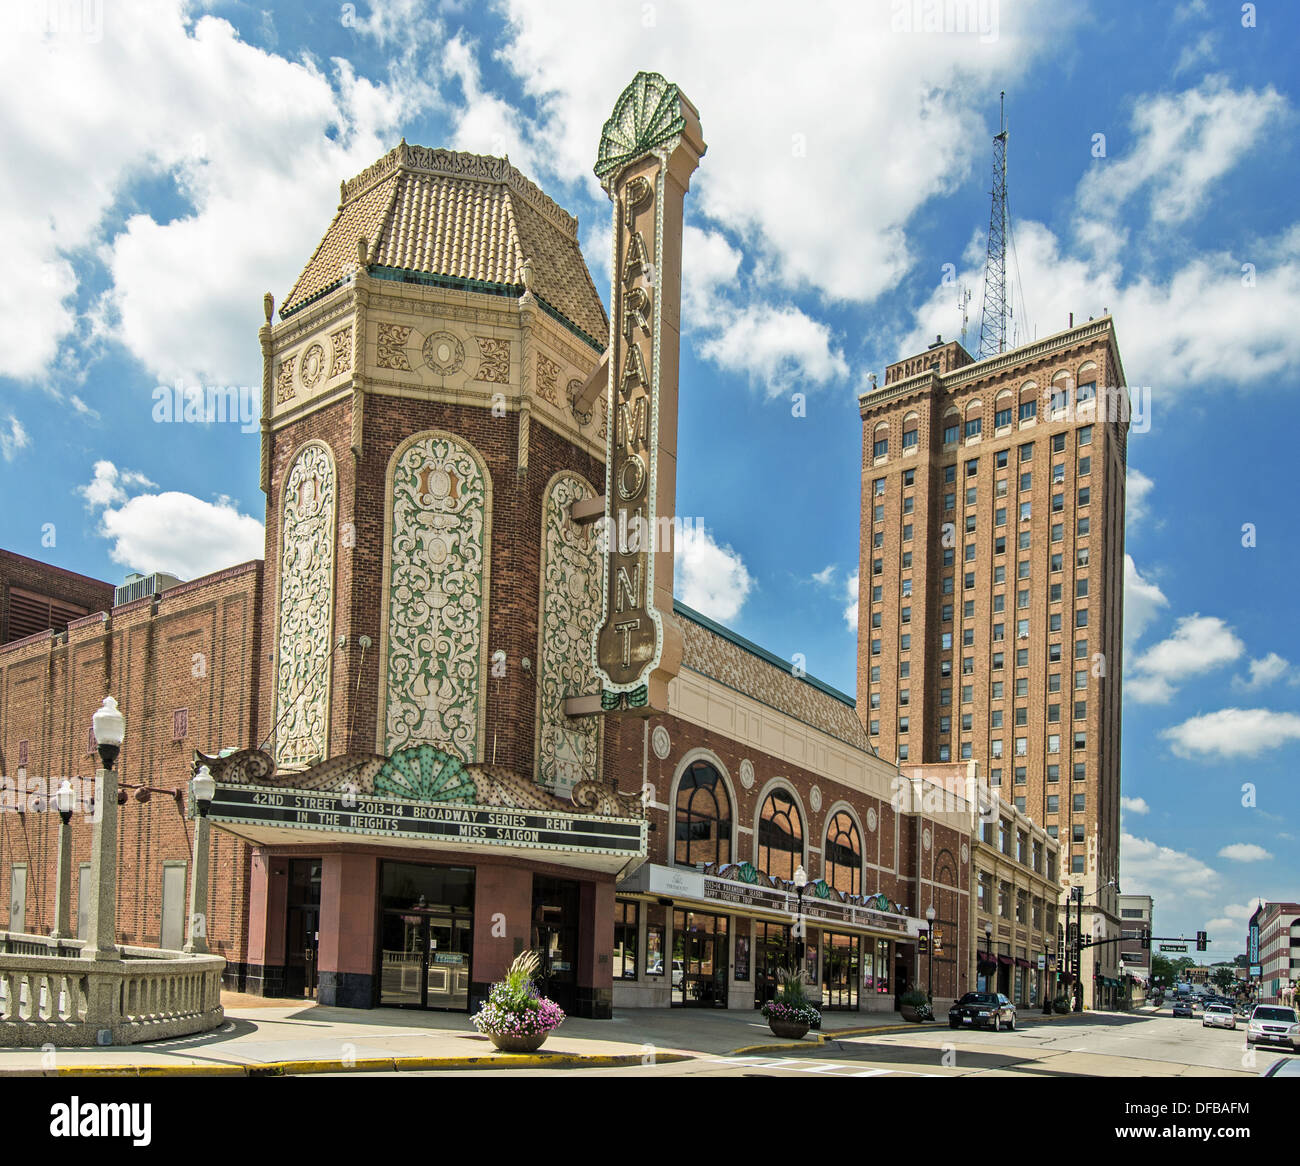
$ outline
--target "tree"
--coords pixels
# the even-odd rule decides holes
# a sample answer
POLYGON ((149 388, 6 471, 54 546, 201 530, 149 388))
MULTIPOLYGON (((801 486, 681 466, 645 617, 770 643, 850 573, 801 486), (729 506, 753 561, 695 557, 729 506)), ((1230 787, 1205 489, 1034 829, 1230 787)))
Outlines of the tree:
POLYGON ((1222 965, 1213 969, 1211 978, 1216 987, 1223 993, 1228 993, 1234 988, 1236 981, 1235 969, 1230 965, 1222 965))

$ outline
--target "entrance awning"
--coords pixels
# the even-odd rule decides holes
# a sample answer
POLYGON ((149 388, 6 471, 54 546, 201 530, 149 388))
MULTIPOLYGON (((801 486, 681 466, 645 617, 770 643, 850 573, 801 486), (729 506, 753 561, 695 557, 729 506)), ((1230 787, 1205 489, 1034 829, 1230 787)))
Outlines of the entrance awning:
POLYGON ((646 850, 646 821, 638 819, 472 805, 437 803, 334 791, 219 785, 207 817, 214 825, 259 847, 328 843, 369 845, 485 857, 493 854, 618 875, 642 863, 646 850))

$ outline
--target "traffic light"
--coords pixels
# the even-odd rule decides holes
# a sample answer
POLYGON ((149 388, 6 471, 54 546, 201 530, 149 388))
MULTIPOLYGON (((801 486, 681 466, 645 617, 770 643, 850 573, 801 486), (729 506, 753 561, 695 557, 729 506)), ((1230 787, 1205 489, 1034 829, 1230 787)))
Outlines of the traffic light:
POLYGON ((1196 943, 1197 950, 1202 952, 1207 950, 1208 946, 1208 933, 1205 931, 1198 931, 1196 943))
POLYGON ((1142 930, 1141 945, 1144 950, 1150 950, 1151 946, 1151 935, 1149 927, 1142 930))

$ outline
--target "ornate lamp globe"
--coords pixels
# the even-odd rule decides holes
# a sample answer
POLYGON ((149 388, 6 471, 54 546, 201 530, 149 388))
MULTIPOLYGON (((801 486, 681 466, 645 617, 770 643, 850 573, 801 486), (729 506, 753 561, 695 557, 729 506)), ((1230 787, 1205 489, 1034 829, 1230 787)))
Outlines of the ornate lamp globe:
POLYGON ((110 696, 106 696, 101 707, 92 718, 93 731, 102 763, 106 769, 112 769, 124 739, 125 727, 125 718, 118 708, 116 700, 110 696))
POLYGON ((58 788, 55 794, 56 807, 65 825, 67 824, 75 807, 76 801, 76 794, 69 780, 65 778, 58 788))
POLYGON ((211 802, 215 796, 216 784, 207 765, 203 765, 198 769, 191 783, 191 789, 196 802, 200 816, 206 817, 211 802))
POLYGON ((793 882, 796 887, 800 889, 806 887, 808 880, 806 872, 801 864, 796 870, 793 877, 793 882))
POLYGON ((936 917, 936 911, 932 903, 926 910, 925 914, 928 923, 933 925, 936 917))

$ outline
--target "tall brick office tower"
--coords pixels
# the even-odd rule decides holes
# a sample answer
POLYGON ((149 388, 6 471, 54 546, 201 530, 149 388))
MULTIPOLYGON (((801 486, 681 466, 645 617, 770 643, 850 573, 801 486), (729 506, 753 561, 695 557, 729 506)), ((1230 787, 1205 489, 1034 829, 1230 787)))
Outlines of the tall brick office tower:
MULTIPOLYGON (((1083 886, 1085 935, 1114 936, 1120 930, 1112 880, 1118 878, 1125 472, 1129 410, 1125 382, 1112 320, 1107 316, 977 363, 958 342, 937 343, 888 367, 884 383, 861 397, 863 437, 858 678, 858 711, 881 755, 915 765, 973 759, 990 787, 1061 840, 1062 903, 1073 885, 1083 886)), ((1082 974, 1087 1004, 1103 1007, 1113 1000, 1117 944, 1084 951, 1082 974)))

